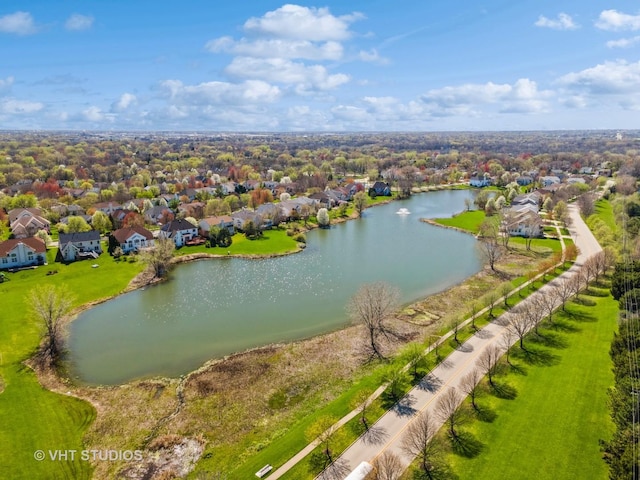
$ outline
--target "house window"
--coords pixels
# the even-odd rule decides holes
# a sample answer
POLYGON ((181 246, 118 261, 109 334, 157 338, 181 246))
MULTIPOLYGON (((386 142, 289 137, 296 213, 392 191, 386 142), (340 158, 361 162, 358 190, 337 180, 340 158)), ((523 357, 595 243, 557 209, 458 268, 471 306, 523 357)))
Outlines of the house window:
POLYGON ((4 264, 8 263, 8 259, 7 258, 3 258, 2 261, 3 265, 4 264))

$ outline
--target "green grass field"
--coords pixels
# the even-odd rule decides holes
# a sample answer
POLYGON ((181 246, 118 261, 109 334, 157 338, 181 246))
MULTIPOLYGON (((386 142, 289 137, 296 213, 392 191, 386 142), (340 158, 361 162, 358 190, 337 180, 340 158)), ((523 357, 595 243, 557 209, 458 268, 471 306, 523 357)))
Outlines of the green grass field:
POLYGON ((476 234, 478 233, 481 224, 485 218, 485 212, 481 210, 472 210, 463 212, 451 218, 442 218, 434 219, 435 222, 444 226, 456 227, 470 232, 476 234))
POLYGON ((496 415, 494 422, 473 421, 461 429, 471 434, 481 448, 479 454, 472 458, 451 454, 448 459, 459 478, 477 480, 503 478, 534 479, 607 479, 608 472, 599 449, 599 439, 609 439, 613 427, 608 415, 606 391, 613 381, 608 351, 613 334, 617 327, 617 303, 610 297, 582 296, 596 305, 586 306, 571 303, 566 314, 556 313, 556 326, 541 330, 542 338, 537 340, 533 334, 524 343, 530 353, 524 356, 517 346, 512 349, 512 361, 520 371, 497 377, 498 383, 507 384, 518 394, 513 400, 500 399, 493 395, 488 388, 478 401, 480 407, 496 415))
MULTIPOLYGON (((142 268, 139 263, 117 262, 104 253, 99 259, 75 263, 68 265, 54 264, 7 275, 8 281, 0 284, 0 297, 2 301, 2 313, 0 323, 0 373, 6 389, 0 394, 0 467, 3 477, 15 479, 56 478, 91 478, 90 464, 79 460, 55 461, 48 459, 39 462, 34 459, 34 451, 43 450, 47 455, 49 450, 82 450, 82 437, 95 416, 94 408, 84 401, 50 392, 40 386, 34 373, 22 363, 34 352, 40 340, 40 326, 28 315, 26 294, 33 289, 48 283, 65 284, 75 297, 74 306, 119 293, 142 268), (55 275, 45 275, 49 270, 58 270, 55 275), (98 264, 98 268, 92 268, 91 264, 98 264)), ((51 250, 48 255, 50 262, 54 254, 51 250)))
POLYGON ((247 239, 244 234, 236 234, 233 236, 232 245, 227 248, 216 247, 208 248, 204 245, 190 247, 188 246, 180 248, 176 251, 176 255, 186 255, 196 253, 206 253, 214 255, 253 255, 261 255, 282 254, 297 251, 298 249, 297 242, 291 237, 287 236, 285 230, 275 229, 264 231, 263 237, 253 240, 247 239))

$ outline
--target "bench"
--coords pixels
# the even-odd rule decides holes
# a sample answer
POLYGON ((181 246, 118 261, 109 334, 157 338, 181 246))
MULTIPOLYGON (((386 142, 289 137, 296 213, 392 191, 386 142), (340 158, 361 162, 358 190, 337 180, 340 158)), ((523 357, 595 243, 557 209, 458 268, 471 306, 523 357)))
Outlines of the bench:
POLYGON ((268 474, 273 468, 270 464, 267 464, 257 472, 255 474, 258 478, 262 478, 268 474))

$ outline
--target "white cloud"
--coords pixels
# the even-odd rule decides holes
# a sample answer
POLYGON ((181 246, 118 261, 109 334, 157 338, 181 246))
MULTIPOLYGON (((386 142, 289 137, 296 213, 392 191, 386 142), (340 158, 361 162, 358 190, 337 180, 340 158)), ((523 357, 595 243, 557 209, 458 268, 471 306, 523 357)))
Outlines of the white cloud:
POLYGON ((12 14, 8 14, 0 17, 0 32, 5 33, 9 33, 21 35, 27 35, 35 33, 37 30, 31 13, 19 11, 12 14))
POLYGON ((627 48, 640 43, 640 36, 635 36, 635 37, 619 39, 620 40, 613 40, 606 42, 606 46, 610 48, 627 48))
POLYGON ((83 15, 79 14, 72 14, 65 23, 65 27, 67 30, 76 31, 89 30, 92 26, 95 19, 91 16, 83 15))
POLYGON ((258 79, 270 82, 296 86, 296 91, 302 93, 312 90, 328 90, 333 89, 349 81, 349 76, 344 74, 329 74, 326 68, 321 65, 315 65, 307 66, 302 63, 292 62, 288 60, 279 58, 268 58, 236 57, 225 70, 231 76, 258 79))
POLYGON ((252 34, 265 35, 277 38, 283 38, 316 41, 345 40, 352 35, 349 29, 350 24, 362 18, 361 14, 355 13, 337 17, 331 14, 328 8, 318 8, 287 4, 273 11, 268 12, 260 18, 252 17, 244 23, 244 30, 252 34))
POLYGON ((629 63, 624 60, 618 60, 610 62, 609 61, 581 71, 567 74, 558 79, 558 83, 563 86, 570 89, 583 91, 593 95, 610 94, 634 94, 638 93, 638 85, 640 85, 640 61, 635 63, 629 63))
POLYGON ((245 56, 264 58, 308 59, 313 60, 338 60, 342 58, 343 52, 343 47, 339 42, 333 41, 316 44, 306 40, 268 39, 260 39, 252 41, 243 38, 237 42, 230 37, 221 37, 207 43, 205 47, 210 51, 215 53, 222 52, 245 56))
POLYGON ((4 99, 0 99, 0 113, 5 114, 15 115, 20 114, 29 114, 37 112, 43 109, 44 107, 43 103, 37 102, 27 101, 10 98, 6 98, 4 99))
POLYGON ((559 30, 570 30, 577 29, 579 26, 573 20, 571 16, 565 13, 559 13, 556 19, 551 19, 544 16, 540 15, 538 19, 533 25, 544 28, 549 28, 559 30))
POLYGON ((389 59, 381 56, 375 48, 368 51, 360 51, 358 56, 361 61, 380 64, 384 65, 389 63, 389 59))
POLYGON ((96 106, 92 106, 82 111, 82 115, 87 121, 96 122, 101 122, 106 119, 105 115, 99 107, 96 106))
POLYGON ((129 93, 125 93, 121 95, 118 101, 113 103, 110 110, 117 112, 122 112, 126 110, 131 106, 137 104, 137 97, 134 95, 129 93))
POLYGON ((197 85, 184 85, 180 80, 167 80, 161 83, 161 87, 168 93, 172 104, 178 104, 199 106, 214 105, 243 105, 248 102, 255 103, 271 103, 278 99, 281 93, 278 87, 259 80, 249 80, 239 84, 215 81, 202 83, 197 85))
POLYGON ((434 114, 451 115, 456 115, 464 112, 471 113, 477 108, 483 105, 496 105, 502 113, 539 113, 548 110, 548 104, 547 99, 553 95, 551 91, 539 91, 536 82, 525 78, 517 80, 514 84, 497 84, 490 82, 483 84, 468 84, 457 86, 449 86, 439 89, 433 89, 421 97, 423 102, 434 107, 438 107, 440 111, 434 110, 434 114))
POLYGON ((619 12, 616 10, 610 9, 612 10, 605 10, 601 12, 598 20, 595 24, 596 27, 600 29, 612 31, 629 30, 635 31, 636 30, 640 30, 640 15, 631 15, 619 12))
POLYGON ((5 90, 9 90, 12 85, 13 85, 14 81, 14 77, 10 76, 2 80, 0 77, 0 92, 4 91, 5 90))

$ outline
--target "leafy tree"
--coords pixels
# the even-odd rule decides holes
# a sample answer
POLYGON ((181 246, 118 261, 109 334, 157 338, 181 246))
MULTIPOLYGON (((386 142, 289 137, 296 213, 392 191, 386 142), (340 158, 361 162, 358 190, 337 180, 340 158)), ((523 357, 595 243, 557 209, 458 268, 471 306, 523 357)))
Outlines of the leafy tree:
POLYGON ((328 211, 326 208, 320 208, 317 213, 317 217, 318 223, 321 228, 326 228, 330 226, 330 219, 328 211))
POLYGON ((112 225, 111 220, 107 214, 99 210, 97 210, 92 217, 92 225, 94 229, 99 231, 104 234, 112 229, 112 225))
POLYGON ((83 217, 77 216, 73 216, 68 218, 68 223, 64 229, 63 233, 71 233, 86 232, 92 230, 92 228, 83 217))
POLYGON ((143 250, 140 254, 141 260, 153 270, 155 277, 162 277, 166 275, 171 264, 171 263, 175 249, 175 245, 173 241, 169 239, 157 239, 153 247, 143 250))
POLYGON ((363 192, 358 192, 354 195, 353 200, 355 209, 359 217, 360 216, 361 216, 363 212, 367 205, 367 197, 365 193, 363 192))

